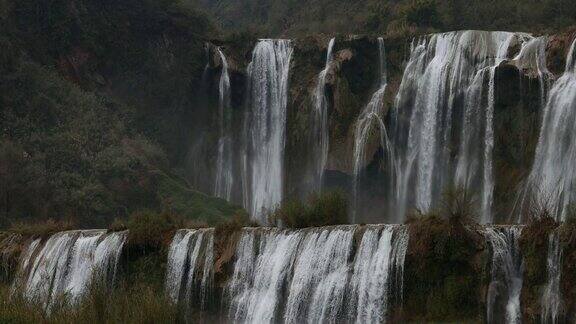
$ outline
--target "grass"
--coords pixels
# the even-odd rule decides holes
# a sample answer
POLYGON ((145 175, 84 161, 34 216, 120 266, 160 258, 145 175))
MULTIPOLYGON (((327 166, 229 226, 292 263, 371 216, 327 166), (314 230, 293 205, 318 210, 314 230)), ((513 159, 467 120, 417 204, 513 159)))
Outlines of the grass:
POLYGON ((31 303, 20 297, 10 298, 9 286, 0 286, 0 323, 97 323, 177 323, 177 309, 163 294, 150 286, 142 285, 136 285, 129 287, 123 287, 110 291, 103 289, 92 289, 81 304, 76 307, 68 306, 64 303, 53 310, 48 316, 39 305, 31 303))
POLYGON ((8 231, 14 233, 19 234, 26 237, 47 237, 55 233, 68 230, 74 229, 76 228, 73 222, 64 220, 55 220, 51 218, 46 220, 41 221, 37 220, 33 222, 24 222, 24 221, 12 223, 8 231))
POLYGON ((243 208, 228 203, 226 200, 210 196, 192 189, 183 181, 160 172, 158 173, 159 189, 159 194, 165 207, 189 220, 194 220, 212 226, 229 219, 236 214, 243 212, 243 208))

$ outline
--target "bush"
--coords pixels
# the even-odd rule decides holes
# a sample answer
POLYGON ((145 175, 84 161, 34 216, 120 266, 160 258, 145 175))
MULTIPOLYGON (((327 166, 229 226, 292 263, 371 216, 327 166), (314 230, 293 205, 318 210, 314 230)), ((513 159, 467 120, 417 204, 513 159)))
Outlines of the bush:
POLYGON ((283 203, 270 217, 270 222, 283 225, 292 228, 296 228, 315 227, 342 224, 346 224, 348 219, 347 210, 348 212, 348 202, 344 195, 341 191, 329 192, 311 195, 306 205, 300 201, 294 200, 283 203))
POLYGON ((129 229, 128 241, 130 245, 154 248, 160 248, 165 242, 171 238, 171 233, 184 225, 182 221, 178 216, 168 212, 160 212, 160 213, 148 210, 142 210, 132 214, 127 221, 125 227, 129 229))
POLYGON ((475 209, 476 201, 472 195, 466 190, 460 187, 451 187, 444 191, 440 204, 439 214, 446 217, 453 223, 463 224, 472 222, 477 216, 475 209))
POLYGON ((26 237, 28 236, 45 238, 50 236, 55 233, 63 231, 75 229, 75 225, 73 222, 65 220, 55 220, 51 218, 43 221, 25 222, 16 222, 11 224, 9 231, 26 237))

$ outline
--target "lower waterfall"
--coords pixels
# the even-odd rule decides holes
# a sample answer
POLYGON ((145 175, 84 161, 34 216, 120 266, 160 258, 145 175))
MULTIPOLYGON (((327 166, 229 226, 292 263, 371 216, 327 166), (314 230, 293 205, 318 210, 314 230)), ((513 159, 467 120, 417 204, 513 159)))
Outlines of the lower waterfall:
POLYGON ((492 249, 491 280, 487 294, 487 310, 486 319, 488 323, 495 323, 504 322, 499 313, 502 313, 506 323, 521 323, 520 295, 522 288, 524 267, 522 257, 519 246, 519 241, 522 230, 522 226, 512 226, 510 227, 487 227, 485 233, 488 241, 492 249), (496 309, 503 306, 503 309, 496 309))
POLYGON ((402 297, 404 259, 408 242, 408 231, 404 225, 375 225, 365 228, 359 248, 355 254, 353 249, 355 233, 359 228, 355 226, 342 226, 291 231, 275 229, 245 229, 238 245, 233 275, 227 288, 227 298, 229 302, 229 315, 235 322, 266 323, 276 322, 295 323, 308 323, 348 321, 362 323, 378 323, 386 320, 390 296, 402 297))
POLYGON ((556 323, 561 322, 561 316, 563 305, 561 293, 560 291, 562 263, 562 250, 560 244, 560 236, 557 230, 549 235, 547 262, 547 279, 542 298, 542 317, 541 319, 543 323, 556 323))
POLYGON ((180 304, 188 313, 191 309, 192 304, 199 304, 201 309, 205 308, 212 285, 213 280, 214 246, 214 229, 209 229, 187 230, 183 229, 176 232, 169 249, 165 287, 167 296, 175 303, 180 304))
POLYGON ((121 251, 127 236, 127 232, 117 232, 108 234, 106 230, 79 230, 62 232, 52 235, 45 243, 40 239, 33 240, 23 253, 19 272, 13 284, 13 290, 16 294, 21 292, 26 299, 33 302, 39 302, 49 311, 54 304, 64 300, 72 304, 78 303, 95 280, 107 286, 111 285, 115 280, 117 266, 121 251))

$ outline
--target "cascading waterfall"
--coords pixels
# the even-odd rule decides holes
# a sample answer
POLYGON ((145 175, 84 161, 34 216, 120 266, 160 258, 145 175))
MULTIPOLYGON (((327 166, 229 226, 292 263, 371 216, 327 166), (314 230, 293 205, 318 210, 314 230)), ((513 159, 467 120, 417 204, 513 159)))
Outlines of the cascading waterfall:
MULTIPOLYGON (((564 74, 555 82, 549 93, 547 103, 544 109, 540 133, 532 170, 527 180, 526 192, 522 192, 521 205, 535 203, 547 209, 558 221, 565 221, 570 204, 575 201, 576 189, 576 171, 572 165, 576 158, 576 136, 574 136, 574 130, 576 126, 576 80, 576 68, 574 64, 574 49, 576 45, 575 39, 570 49, 564 74)), ((516 216, 519 223, 522 219, 524 212, 519 212, 516 216)))
POLYGON ((284 155, 286 116, 289 69, 293 48, 290 40, 271 40, 265 39, 258 42, 253 52, 252 61, 248 68, 249 90, 249 111, 246 117, 245 128, 245 149, 244 176, 245 186, 248 190, 245 201, 246 207, 254 219, 262 223, 267 223, 266 214, 281 202, 283 195, 284 155))
POLYGON ((297 323, 315 323, 351 321, 360 323, 385 321, 389 297, 393 295, 401 299, 404 260, 408 242, 408 232, 406 226, 394 225, 369 226, 365 232, 355 258, 353 258, 353 245, 356 226, 341 226, 291 231, 275 229, 244 229, 237 248, 234 272, 227 288, 227 294, 230 305, 229 316, 236 322, 247 322, 270 323, 274 322, 297 323))
POLYGON ((122 249, 127 236, 127 232, 108 233, 104 230, 64 231, 53 235, 43 244, 40 239, 32 241, 28 246, 22 257, 19 272, 13 286, 13 290, 16 294, 21 292, 26 299, 43 304, 48 311, 56 303, 61 302, 63 298, 69 298, 65 301, 75 305, 83 297, 94 280, 98 283, 107 286, 112 285, 115 280, 117 266, 122 249))
POLYGON ((353 158, 353 169, 352 190, 353 196, 352 223, 356 221, 359 179, 360 173, 365 163, 365 147, 371 131, 375 124, 380 130, 382 147, 387 151, 389 161, 394 171, 395 167, 395 160, 394 156, 385 125, 382 120, 383 101, 387 85, 386 59, 384 41, 381 37, 378 40, 379 62, 379 79, 378 88, 372 96, 369 102, 364 108, 358 118, 355 130, 353 158))
POLYGON ((522 288, 524 266, 519 246, 519 241, 522 230, 521 226, 511 226, 509 227, 491 227, 487 228, 485 233, 492 250, 491 275, 492 279, 487 292, 487 310, 486 319, 488 323, 496 323, 504 321, 497 315, 502 315, 506 323, 521 323, 520 295, 522 288), (505 306, 502 310, 496 308, 501 305, 505 306))
POLYGON ((319 74, 314 99, 314 105, 315 111, 313 115, 313 133, 315 142, 314 167, 314 191, 320 191, 322 187, 324 171, 327 161, 329 150, 328 106, 328 101, 325 92, 326 78, 333 60, 333 53, 332 53, 335 41, 333 37, 328 43, 325 67, 319 74))
POLYGON ((408 231, 405 226, 393 225, 369 227, 364 234, 354 262, 353 273, 349 283, 350 293, 348 304, 348 312, 349 320, 358 323, 380 323, 385 322, 388 308, 390 295, 396 294, 401 302, 403 287, 403 280, 404 260, 408 244, 408 231))
POLYGON ((554 324, 562 321, 561 316, 563 309, 563 305, 560 287, 562 260, 562 250, 560 244, 560 237, 558 231, 556 231, 549 234, 547 261, 547 280, 542 297, 542 317, 541 319, 543 323, 550 323, 554 324))
POLYGON ((192 304, 200 304, 200 309, 204 309, 213 282, 214 244, 214 229, 198 229, 196 230, 178 230, 174 236, 169 251, 165 287, 168 297, 176 304, 182 305, 187 312, 190 311, 192 304))
POLYGON ((221 61, 221 74, 219 84, 219 123, 220 137, 218 143, 218 151, 217 156, 214 195, 230 201, 231 197, 233 181, 233 145, 230 131, 231 131, 230 92, 230 81, 228 69, 228 64, 225 56, 221 49, 217 48, 218 53, 221 61))
MULTIPOLYGON (((407 208, 414 207, 426 213, 433 207, 433 201, 439 201, 442 190, 452 184, 467 190, 476 190, 481 204, 481 223, 492 223, 491 205, 494 186, 492 160, 494 141, 493 121, 496 67, 509 57, 510 48, 518 44, 524 49, 533 37, 526 34, 502 32, 464 31, 432 35, 413 42, 410 55, 397 96, 393 116, 394 143, 397 150, 397 164, 402 166, 397 173, 395 197, 398 222, 404 219, 407 208), (456 106, 462 106, 462 121, 456 120, 456 106), (458 155, 451 150, 453 146, 458 147, 458 155), (412 198, 408 196, 409 191, 415 193, 412 198), (462 128, 455 132, 457 125, 462 128), (484 90, 487 82, 488 91, 484 90)), ((524 64, 531 63, 537 56, 525 54, 533 51, 526 50, 515 59, 524 64)))

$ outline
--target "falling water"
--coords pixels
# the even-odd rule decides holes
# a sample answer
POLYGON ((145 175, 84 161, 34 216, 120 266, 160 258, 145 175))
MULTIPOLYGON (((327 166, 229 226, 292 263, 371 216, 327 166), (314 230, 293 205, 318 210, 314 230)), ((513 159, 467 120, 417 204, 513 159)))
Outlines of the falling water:
POLYGON ((105 285, 111 285, 115 279, 117 266, 122 248, 127 236, 127 232, 108 233, 104 230, 87 230, 62 232, 52 235, 43 245, 39 239, 31 242, 21 260, 19 272, 14 284, 14 291, 22 293, 24 297, 31 301, 42 303, 48 311, 56 303, 66 296, 68 303, 75 304, 86 294, 89 287, 96 280, 105 285))
MULTIPOLYGON (((575 202, 576 186, 576 171, 572 164, 576 159, 576 138, 573 134, 576 126, 576 79, 576 68, 573 63, 573 55, 576 44, 576 39, 572 45, 568 56, 565 73, 555 82, 549 93, 547 103, 544 111, 536 153, 531 172, 528 178, 527 193, 523 193, 525 203, 535 202, 549 210, 556 219, 562 221, 566 219, 570 203, 575 202)), ((517 217, 520 222, 524 213, 518 213, 517 217)))
POLYGON ((382 120, 382 114, 383 102, 387 84, 386 62, 384 40, 380 37, 378 40, 379 62, 379 81, 377 89, 372 96, 369 102, 364 108, 358 118, 355 130, 353 158, 353 175, 352 186, 353 196, 352 223, 356 222, 359 178, 361 170, 364 166, 366 156, 365 147, 374 123, 380 130, 382 146, 387 152, 390 161, 395 161, 391 146, 385 126, 382 120))
POLYGON ((246 143, 245 181, 250 183, 245 184, 249 191, 246 207, 249 211, 252 218, 262 223, 267 223, 266 213, 272 209, 282 200, 283 192, 283 174, 286 116, 289 68, 291 58, 293 50, 291 40, 260 40, 253 51, 252 60, 248 68, 249 84, 249 98, 250 108, 245 125, 246 143))
POLYGON ((267 233, 262 233, 258 246, 245 246, 254 241, 252 230, 247 230, 248 239, 242 238, 240 243, 233 276, 230 285, 230 315, 237 322, 260 323, 270 323, 277 319, 281 300, 282 288, 293 268, 298 246, 303 236, 303 232, 290 232, 270 229, 267 233))
POLYGON ((333 54, 332 53, 335 41, 333 37, 329 42, 327 49, 327 53, 325 67, 320 73, 318 77, 318 82, 315 91, 314 103, 315 109, 313 122, 314 136, 316 143, 314 161, 314 191, 320 191, 322 186, 324 171, 327 161, 329 150, 328 108, 328 103, 325 92, 326 77, 329 71, 333 58, 333 54))
POLYGON ((563 306, 560 288, 561 272, 562 268, 562 250, 560 246, 560 237, 557 231, 550 234, 549 237, 547 261, 547 280, 542 298, 542 322, 555 324, 561 321, 561 315, 563 306))
POLYGON ((350 289, 350 294, 348 302, 348 315, 351 321, 358 323, 380 323, 385 322, 391 295, 397 294, 401 299, 403 288, 403 279, 404 259, 408 244, 408 231, 406 227, 395 225, 388 225, 383 227, 378 226, 367 228, 364 234, 354 262, 353 273, 349 283, 350 289))
POLYGON ((367 227, 355 257, 353 245, 356 226, 343 226, 287 231, 272 229, 244 229, 237 250, 234 271, 226 292, 230 303, 229 316, 236 322, 247 322, 270 323, 274 322, 297 323, 330 323, 348 321, 361 323, 385 321, 390 296, 396 296, 401 301, 404 261, 408 240, 408 232, 406 226, 390 225, 367 227))
POLYGON ((486 228, 486 237, 492 249, 492 253, 491 274, 492 280, 489 286, 487 296, 487 323, 493 323, 502 322, 502 320, 495 319, 498 315, 497 311, 502 311, 505 315, 505 319, 507 323, 521 323, 520 294, 522 289, 523 275, 523 262, 519 246, 519 241, 522 229, 520 226, 510 226, 508 227, 492 227, 486 228), (504 309, 495 309, 500 305, 505 305, 504 309))
MULTIPOLYGON (((414 41, 408 63, 396 99, 393 123, 395 147, 399 149, 397 153, 397 164, 402 166, 397 173, 396 189, 392 198, 397 202, 398 220, 404 219, 407 208, 414 207, 426 213, 433 207, 433 201, 438 201, 442 190, 452 184, 468 190, 476 190, 481 202, 481 223, 492 223, 491 205, 494 187, 492 157, 494 142, 493 122, 496 66, 508 58, 511 47, 515 45, 528 46, 532 38, 528 35, 504 32, 461 31, 434 35, 414 41), (457 106, 462 106, 462 121, 455 121, 457 106), (456 156, 452 149, 455 138, 458 142, 456 156), (460 124, 459 133, 454 129, 460 124), (411 191, 416 194, 409 197, 411 191), (484 90, 487 82, 488 91, 484 90)), ((531 63, 535 56, 524 54, 517 56, 517 62, 531 63)))
POLYGON ((230 201, 233 181, 232 140, 230 132, 231 130, 230 93, 230 80, 228 70, 228 64, 225 55, 219 47, 217 50, 221 61, 221 74, 219 84, 219 121, 220 137, 218 143, 218 151, 216 167, 216 171, 214 195, 230 201))
POLYGON ((208 294, 211 290, 213 279, 214 247, 214 229, 199 229, 195 230, 180 230, 176 232, 169 249, 165 288, 167 294, 172 301, 177 304, 183 305, 184 309, 188 312, 193 304, 199 304, 201 309, 205 309, 208 294))

